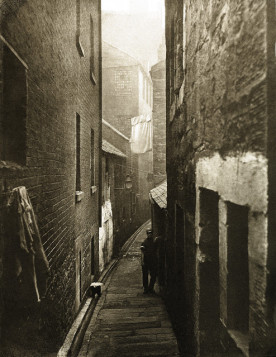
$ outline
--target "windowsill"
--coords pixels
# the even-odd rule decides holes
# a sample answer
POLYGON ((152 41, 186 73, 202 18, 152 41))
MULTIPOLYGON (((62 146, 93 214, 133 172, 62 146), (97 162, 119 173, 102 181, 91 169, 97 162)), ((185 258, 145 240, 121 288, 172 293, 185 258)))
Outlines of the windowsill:
POLYGON ((234 341, 236 345, 242 352, 246 357, 249 357, 249 337, 248 333, 242 332, 238 330, 228 330, 228 332, 230 336, 234 341))
POLYGON ((10 161, 0 160, 0 169, 11 169, 13 170, 18 169, 22 169, 26 167, 26 165, 20 164, 13 161, 10 161))
POLYGON ((97 190, 97 186, 91 186, 91 194, 94 194, 97 190))
POLYGON ((82 191, 76 191, 75 195, 76 199, 76 202, 80 202, 83 198, 84 196, 84 192, 82 191))
POLYGON ((85 53, 84 55, 84 50, 80 40, 80 36, 78 34, 77 37, 76 43, 77 49, 79 53, 80 57, 84 57, 85 53))
POLYGON ((98 84, 96 82, 96 78, 94 73, 91 69, 90 71, 90 78, 92 82, 93 86, 94 85, 98 84))

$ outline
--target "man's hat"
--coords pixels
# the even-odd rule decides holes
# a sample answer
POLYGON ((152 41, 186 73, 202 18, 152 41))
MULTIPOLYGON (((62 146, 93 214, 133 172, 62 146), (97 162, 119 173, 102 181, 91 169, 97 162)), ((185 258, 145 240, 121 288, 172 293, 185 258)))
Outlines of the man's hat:
POLYGON ((148 234, 152 234, 152 229, 147 229, 146 232, 148 234))

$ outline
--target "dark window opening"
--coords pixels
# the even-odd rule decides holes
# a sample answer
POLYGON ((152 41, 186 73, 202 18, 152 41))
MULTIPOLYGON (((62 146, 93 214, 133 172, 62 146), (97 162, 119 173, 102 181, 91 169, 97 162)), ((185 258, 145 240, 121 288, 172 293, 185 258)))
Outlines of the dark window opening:
POLYGON ((81 302, 82 298, 82 279, 81 274, 82 276, 81 271, 82 262, 81 260, 82 258, 81 251, 79 251, 79 298, 81 302))
POLYGON ((185 249, 184 241, 185 243, 184 231, 185 227, 184 226, 184 212, 182 208, 178 205, 176 205, 176 227, 175 231, 176 237, 175 236, 176 244, 176 265, 177 271, 178 291, 179 299, 181 300, 184 294, 184 266, 185 262, 184 257, 184 247, 185 249))
POLYGON ((228 207, 227 222, 228 226, 227 245, 227 266, 228 270, 227 291, 227 327, 232 330, 236 330, 247 334, 249 327, 249 282, 248 259, 248 207, 237 205, 232 203, 228 203, 228 207))
POLYGON ((80 116, 77 112, 76 117, 76 191, 81 191, 81 182, 80 165, 80 150, 81 146, 80 139, 80 116))
POLYGON ((175 76, 175 62, 176 58, 175 53, 175 21, 173 21, 171 22, 170 31, 170 101, 172 105, 172 103, 174 99, 174 94, 175 76))
POLYGON ((84 57, 84 52, 83 47, 82 47, 80 38, 81 36, 81 0, 76 0, 76 44, 78 52, 81 57, 84 57))
POLYGON ((95 130, 91 129, 91 149, 90 160, 90 164, 91 182, 91 186, 94 186, 95 184, 95 146, 94 131, 95 130))
POLYGON ((77 40, 79 40, 80 34, 80 11, 81 13, 80 8, 80 0, 76 0, 76 25, 77 31, 76 36, 77 34, 77 40))
POLYGON ((3 106, 3 113, 1 113, 2 121, 2 136, 1 159, 15 162, 21 165, 26 165, 26 127, 27 105, 27 92, 26 69, 22 63, 11 50, 9 47, 3 44, 3 106))
POLYGON ((91 275, 94 276, 95 274, 95 249, 94 244, 95 240, 94 239, 94 235, 91 239, 91 275))
POLYGON ((95 69, 95 49, 94 36, 95 38, 94 29, 94 23, 91 15, 90 18, 90 74, 91 80, 93 84, 96 84, 95 69))

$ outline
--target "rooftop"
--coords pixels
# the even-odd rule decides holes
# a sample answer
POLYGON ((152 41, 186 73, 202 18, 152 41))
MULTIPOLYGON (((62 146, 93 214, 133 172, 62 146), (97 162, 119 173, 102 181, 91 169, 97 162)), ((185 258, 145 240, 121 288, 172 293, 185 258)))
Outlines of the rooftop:
POLYGON ((162 209, 168 208, 167 207, 167 181, 165 180, 164 182, 150 191, 150 198, 162 209))
POLYGON ((112 125, 108 122, 106 120, 102 119, 102 123, 113 130, 115 132, 126 140, 129 141, 131 140, 112 125))
POLYGON ((102 142, 102 150, 107 153, 110 154, 125 158, 127 156, 118 149, 107 141, 103 139, 102 142))

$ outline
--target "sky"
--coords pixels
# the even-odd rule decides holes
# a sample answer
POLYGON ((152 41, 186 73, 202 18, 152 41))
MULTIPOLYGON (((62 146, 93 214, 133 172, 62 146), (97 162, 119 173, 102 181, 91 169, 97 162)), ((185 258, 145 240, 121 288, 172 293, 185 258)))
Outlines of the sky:
POLYGON ((142 12, 147 12, 159 14, 162 16, 164 15, 164 0, 102 0, 102 10, 105 11, 133 13, 133 12, 137 13, 142 12))

